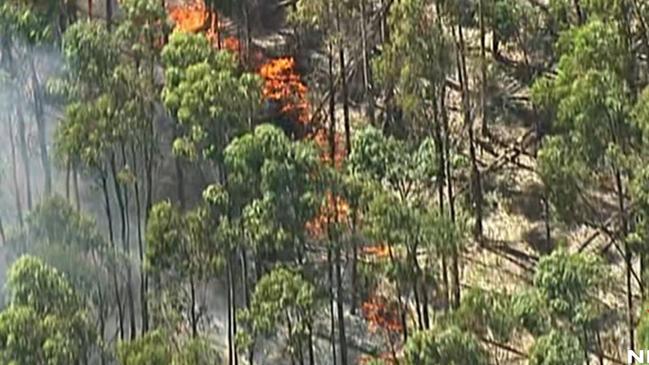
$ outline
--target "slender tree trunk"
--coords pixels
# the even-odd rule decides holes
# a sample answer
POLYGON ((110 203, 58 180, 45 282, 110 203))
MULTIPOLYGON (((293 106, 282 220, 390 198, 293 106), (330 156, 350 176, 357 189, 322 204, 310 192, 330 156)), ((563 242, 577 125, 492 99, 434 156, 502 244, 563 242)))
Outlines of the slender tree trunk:
POLYGON ((367 113, 369 120, 372 125, 376 125, 375 110, 375 103, 371 87, 372 83, 372 79, 368 47, 369 49, 368 42, 366 11, 366 0, 360 0, 360 24, 362 48, 363 66, 363 78, 365 97, 365 101, 367 104, 367 113))
POLYGON ((337 356, 335 336, 335 325, 334 292, 333 287, 334 283, 333 266, 333 251, 332 246, 330 242, 327 252, 328 276, 329 285, 328 285, 330 320, 330 339, 332 351, 332 355, 333 365, 337 365, 337 356))
POLYGON ((481 103, 482 131, 482 135, 488 135, 488 124, 487 91, 487 72, 486 49, 486 41, 485 18, 485 0, 479 0, 480 26, 480 34, 481 72, 481 103))
POLYGON ((73 166, 73 186, 75 197, 75 203, 76 211, 80 213, 80 208, 81 202, 80 203, 79 183, 78 185, 79 175, 76 161, 73 166))
POLYGON ((476 218, 475 234, 477 239, 481 242, 483 233, 482 220, 482 192, 480 172, 478 168, 475 147, 475 141, 473 129, 473 121, 470 110, 469 89, 469 83, 466 65, 465 44, 462 24, 458 23, 458 74, 462 92, 462 102, 463 106, 464 122, 469 134, 469 142, 472 170, 472 203, 474 206, 476 218))
POLYGON ((40 154, 41 161, 44 173, 44 197, 50 197, 52 190, 52 178, 51 165, 48 154, 46 135, 46 129, 44 112, 43 97, 40 82, 37 75, 33 59, 30 59, 30 67, 32 75, 32 98, 36 120, 40 154))
POLYGON ((618 205, 622 235, 622 239, 624 243, 626 272, 627 311, 629 350, 635 350, 635 343, 634 330, 635 328, 633 302, 632 277, 632 262, 633 258, 631 249, 626 239, 628 233, 627 230, 627 223, 624 198, 624 188, 620 170, 616 167, 615 174, 615 179, 617 187, 618 205))
POLYGON ((12 172, 12 177, 14 188, 14 194, 16 209, 16 214, 20 229, 24 227, 23 218, 22 205, 20 195, 20 190, 18 180, 18 171, 16 157, 16 151, 14 139, 13 124, 12 118, 10 117, 7 122, 9 143, 10 143, 11 158, 12 172))
POLYGON ((4 227, 2 218, 0 215, 0 244, 4 246, 6 242, 6 239, 4 227))
MULTIPOLYGON (((340 72, 341 85, 343 108, 343 116, 345 133, 346 149, 345 153, 348 155, 351 151, 351 133, 349 105, 348 95, 347 74, 347 66, 345 56, 345 51, 343 42, 340 38, 338 47, 340 72)), ((336 21, 339 32, 342 32, 342 27, 340 23, 340 15, 338 9, 336 12, 336 21)))
MULTIPOLYGON (((130 251, 128 233, 128 229, 127 208, 124 200, 125 200, 120 183, 118 180, 118 172, 116 168, 115 158, 115 154, 112 152, 110 161, 115 193, 117 200, 120 213, 121 223, 121 237, 124 253, 128 259, 130 256, 130 251)), ((130 315, 130 323, 131 339, 135 335, 136 329, 134 307, 134 298, 132 288, 132 282, 130 263, 126 261, 127 279, 127 297, 130 315)))
POLYGON ((230 315, 232 343, 233 365, 238 365, 238 356, 236 344, 235 340, 237 332, 236 317, 236 307, 235 284, 233 272, 232 258, 231 255, 228 259, 228 263, 227 267, 228 273, 229 288, 230 292, 229 297, 230 301, 229 306, 231 307, 230 311, 230 315))
POLYGON ((190 287, 190 304, 191 308, 190 311, 190 315, 192 330, 192 337, 195 338, 198 336, 198 319, 196 311, 196 293, 195 282, 194 278, 193 273, 190 273, 189 281, 190 287))
POLYGON ((184 186, 184 175, 182 166, 181 157, 174 157, 176 173, 177 181, 177 197, 181 211, 184 211, 185 207, 184 186))
MULTIPOLYGON (((450 131, 448 123, 448 117, 445 105, 445 98, 446 92, 444 87, 441 100, 441 106, 440 110, 442 111, 443 130, 445 138, 445 154, 446 168, 447 188, 447 192, 449 204, 449 212, 451 220, 455 225, 456 214, 455 209, 455 199, 453 189, 453 182, 452 163, 450 159, 450 150, 451 146, 450 141, 450 131)), ((457 255, 456 250, 452 255, 453 283, 454 288, 453 292, 455 303, 459 303, 460 297, 459 274, 457 255)), ((444 274, 446 277, 446 270, 444 270, 444 274)), ((445 278, 446 282, 448 283, 448 278, 445 278)), ((446 286, 450 288, 450 285, 446 286)), ((448 301, 450 303, 450 297, 448 301)))
POLYGON ((106 2, 106 17, 107 25, 109 32, 112 28, 113 18, 113 7, 112 0, 105 0, 106 2))
POLYGON ((144 285, 146 281, 146 275, 144 255, 142 220, 141 204, 139 182, 139 175, 137 159, 137 155, 135 149, 135 145, 131 143, 131 150, 133 169, 135 176, 134 186, 135 202, 137 225, 138 248, 138 252, 140 264, 140 300, 142 323, 142 334, 146 333, 148 330, 148 306, 146 292, 144 285))
MULTIPOLYGON (((242 247, 240 250, 241 261, 242 271, 242 286, 244 298, 244 303, 247 309, 249 309, 250 305, 249 291, 248 276, 249 269, 248 268, 248 262, 246 249, 242 247)), ((248 352, 248 365, 253 365, 254 355, 254 351, 252 345, 248 352)))
POLYGON ((358 284, 358 246, 356 238, 356 229, 357 211, 355 207, 351 212, 352 228, 352 255, 351 290, 351 304, 350 313, 354 315, 356 314, 358 305, 358 292, 357 288, 358 284))
POLYGON ((25 180, 26 193, 27 197, 27 209, 31 210, 33 206, 32 201, 31 174, 31 166, 28 152, 28 148, 26 140, 26 127, 24 117, 19 107, 15 107, 18 127, 18 136, 19 146, 25 180))
POLYGON ((93 17, 93 11, 92 0, 87 0, 88 13, 88 17, 91 21, 93 17))
POLYGON ((228 364, 233 365, 235 356, 234 343, 233 327, 232 318, 233 316, 231 302, 232 304, 232 283, 231 272, 229 258, 228 258, 226 263, 227 277, 227 312, 228 342, 228 364))
POLYGON ((70 187, 71 169, 71 165, 70 158, 67 158, 66 164, 66 168, 65 189, 65 197, 67 202, 70 203, 70 187))
POLYGON ((313 340, 314 335, 313 332, 312 319, 309 319, 309 323, 307 324, 308 330, 308 342, 309 350, 308 348, 309 360, 309 364, 311 365, 315 365, 314 345, 313 340))
POLYGON ((336 267, 336 275, 337 295, 336 293, 338 327, 341 359, 341 365, 346 365, 348 361, 347 354, 346 332, 344 319, 345 320, 343 305, 343 294, 342 271, 341 249, 340 245, 336 245, 335 251, 336 267))
MULTIPOLYGON (((117 248, 115 244, 113 229, 113 223, 106 174, 105 172, 101 172, 101 182, 103 194, 104 195, 105 211, 108 223, 109 239, 114 254, 117 255, 117 248)), ((117 266, 114 258, 110 258, 111 262, 110 266, 113 282, 118 313, 118 320, 120 339, 124 341, 124 318, 122 305, 119 287, 117 277, 117 266)))
POLYGON ((580 2, 580 0, 573 0, 573 4, 575 9, 575 13, 577 17, 577 21, 578 25, 579 25, 583 24, 584 20, 584 18, 580 2))

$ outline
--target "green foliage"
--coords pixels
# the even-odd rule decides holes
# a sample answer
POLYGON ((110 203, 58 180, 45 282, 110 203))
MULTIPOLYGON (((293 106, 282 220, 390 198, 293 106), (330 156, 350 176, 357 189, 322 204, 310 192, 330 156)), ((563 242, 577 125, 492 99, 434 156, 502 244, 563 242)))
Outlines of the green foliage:
POLYGON ((562 136, 553 136, 546 138, 543 146, 538 155, 538 170, 541 178, 548 191, 549 199, 563 221, 570 222, 579 221, 583 212, 583 198, 581 190, 589 184, 588 175, 588 170, 578 152, 574 151, 569 140, 562 136))
POLYGON ((23 256, 15 262, 9 270, 7 286, 10 294, 10 304, 0 315, 0 358, 3 363, 20 365, 35 364, 43 364, 62 365, 76 363, 86 358, 91 351, 96 349, 97 339, 93 326, 77 294, 64 276, 55 269, 48 266, 38 259, 28 256, 23 256))
POLYGON ((278 267, 262 277, 257 284, 254 291, 249 309, 240 311, 239 315, 247 327, 245 332, 239 334, 237 341, 245 348, 250 347, 257 336, 269 336, 278 333, 280 328, 286 329, 288 334, 287 350, 292 358, 296 359, 298 352, 302 350, 302 346, 306 346, 306 339, 310 331, 309 327, 313 322, 316 308, 315 291, 314 285, 307 281, 298 273, 286 268, 278 267))
POLYGON ((390 7, 389 23, 392 30, 390 41, 379 57, 373 61, 373 72, 377 77, 379 83, 396 90, 397 102, 407 116, 405 122, 399 126, 411 140, 431 133, 430 119, 439 117, 430 113, 438 107, 430 105, 441 98, 446 78, 453 63, 452 58, 451 43, 441 27, 426 9, 428 2, 421 0, 408 0, 399 2, 390 7))
POLYGON ((481 347, 480 343, 471 335, 462 331, 456 327, 452 326, 447 328, 436 328, 415 333, 408 341, 405 346, 405 364, 410 365, 434 365, 438 364, 457 365, 469 364, 482 365, 488 364, 488 355, 481 347))
POLYGON ((135 340, 127 342, 121 342, 118 346, 117 353, 117 357, 121 365, 148 365, 171 364, 171 350, 168 335, 160 331, 152 331, 135 340))
POLYGON ((541 295, 537 289, 529 289, 517 293, 512 296, 510 306, 512 319, 517 322, 517 326, 526 330, 534 336, 539 336, 550 330, 550 319, 547 310, 545 300, 541 295))
POLYGON ((81 97, 88 99, 98 96, 108 85, 118 61, 119 54, 115 38, 109 33, 104 24, 96 21, 82 21, 74 24, 65 32, 63 40, 63 52, 69 88, 77 88, 71 96, 81 97))
POLYGON ((176 31, 162 51, 162 60, 165 67, 165 86, 162 92, 163 103, 173 114, 183 128, 183 134, 174 143, 174 152, 193 158, 203 157, 209 160, 222 161, 222 151, 230 140, 245 130, 260 99, 260 80, 256 75, 239 72, 233 53, 226 51, 215 51, 203 35, 191 35, 176 31))
POLYGON ((515 328, 515 317, 512 317, 511 302, 508 296, 498 293, 485 291, 478 289, 471 289, 465 293, 459 309, 455 312, 453 317, 455 321, 463 330, 473 332, 485 336, 490 335, 498 341, 505 343, 509 341, 515 328))
POLYGON ((535 343, 530 352, 530 365, 569 365, 578 364, 583 361, 583 352, 581 349, 580 344, 576 337, 572 334, 556 330, 552 330, 549 334, 538 338, 535 343))
POLYGON ((563 249, 557 249, 550 255, 541 258, 534 279, 534 285, 539 291, 541 296, 547 304, 551 312, 572 324, 583 326, 587 326, 597 319, 603 310, 596 298, 608 281, 606 271, 600 259, 594 256, 586 254, 569 254, 563 249))

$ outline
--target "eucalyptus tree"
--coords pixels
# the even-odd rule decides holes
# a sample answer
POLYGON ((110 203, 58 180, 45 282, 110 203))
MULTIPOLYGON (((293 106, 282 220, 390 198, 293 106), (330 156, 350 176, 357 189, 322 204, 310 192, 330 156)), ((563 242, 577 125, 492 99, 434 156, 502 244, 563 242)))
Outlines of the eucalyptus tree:
MULTIPOLYGON (((604 265, 598 257, 584 253, 570 254, 562 248, 543 258, 539 262, 538 269, 534 277, 534 286, 545 303, 549 314, 553 329, 565 328, 563 333, 571 333, 574 338, 579 338, 579 343, 583 351, 582 359, 588 360, 590 343, 594 338, 598 338, 601 327, 600 323, 605 313, 605 307, 598 298, 606 290, 609 280, 604 265)), ((548 335, 551 340, 553 336, 551 331, 548 335)))
POLYGON ((9 305, 0 314, 0 337, 2 344, 0 348, 0 356, 3 362, 21 364, 39 364, 43 363, 60 365, 75 363, 87 363, 98 345, 97 336, 89 320, 87 310, 76 292, 63 274, 34 257, 24 255, 12 265, 8 274, 9 305))
MULTIPOLYGON (((161 292, 166 290, 172 293, 179 293, 180 307, 186 309, 193 338, 199 336, 199 326, 201 318, 204 314, 199 311, 202 306, 199 300, 199 287, 211 275, 217 272, 221 265, 222 256, 214 239, 215 232, 210 229, 210 221, 207 209, 200 207, 184 214, 167 202, 162 201, 153 206, 147 232, 147 246, 146 257, 147 269, 152 273, 155 280, 155 284, 161 292)), ((158 327, 167 324, 163 321, 158 327)), ((160 319, 165 322, 165 317, 160 319)))
MULTIPOLYGON (((561 135, 539 152, 543 162, 542 178, 547 184, 558 179, 569 184, 547 186, 550 198, 575 195, 579 177, 606 176, 615 181, 619 227, 619 236, 624 246, 624 256, 626 268, 629 343, 633 349, 634 318, 632 285, 633 255, 626 238, 629 232, 626 180, 630 173, 624 163, 625 157, 629 155, 633 129, 630 116, 632 93, 626 77, 629 70, 625 43, 613 24, 595 19, 579 27, 564 33, 558 41, 560 57, 556 78, 541 78, 535 83, 533 93, 536 104, 542 107, 551 119, 551 133, 561 135), (572 156, 567 161, 557 157, 566 153, 568 147, 572 156), (577 167, 573 172, 571 167, 577 167)), ((565 206, 572 201, 552 201, 555 206, 565 206)), ((580 188, 579 194, 586 196, 587 192, 580 188)))
POLYGON ((539 337, 534 344, 530 352, 530 365, 561 365, 578 364, 583 362, 583 358, 580 354, 580 343, 578 339, 570 334, 555 330, 553 330, 546 335, 539 337))
MULTIPOLYGON (((117 123, 123 100, 117 92, 120 81, 115 72, 119 64, 119 56, 115 38, 102 24, 90 22, 82 22, 70 27, 64 36, 66 72, 60 87, 69 101, 65 109, 63 119, 56 131, 56 145, 59 155, 71 160, 96 180, 102 191, 107 222, 109 241, 114 252, 118 252, 115 235, 115 227, 108 183, 110 177, 113 177, 116 192, 121 199, 115 162, 116 147, 127 131, 123 124, 117 123)), ((124 316, 118 279, 118 263, 113 261, 112 268, 113 289, 118 302, 117 306, 120 335, 124 337, 124 316)), ((121 208, 122 224, 122 242, 126 242, 126 222, 125 210, 121 208)), ((131 319, 131 329, 135 319, 131 319)))
POLYGON ((174 152, 194 159, 201 158, 215 162, 220 171, 220 179, 224 182, 223 150, 233 138, 240 134, 250 125, 252 116, 250 106, 256 104, 260 98, 260 82, 257 76, 250 73, 241 73, 237 68, 234 56, 230 52, 214 50, 203 35, 175 32, 161 54, 165 70, 165 86, 162 92, 162 98, 165 105, 177 119, 182 127, 181 133, 174 142, 174 152))
MULTIPOLYGON (((128 132, 121 135, 115 147, 117 158, 117 174, 113 174, 115 191, 122 218, 122 243, 127 256, 131 256, 129 205, 131 187, 133 194, 136 218, 138 254, 140 263, 140 301, 143 333, 148 329, 148 305, 147 301, 148 281, 144 268, 144 230, 153 201, 153 192, 155 188, 153 178, 159 140, 156 123, 159 116, 155 109, 160 100, 161 85, 157 78, 155 69, 160 63, 163 43, 171 29, 165 9, 160 2, 149 0, 131 0, 120 3, 120 8, 123 14, 115 33, 119 48, 128 58, 123 57, 114 74, 116 81, 113 90, 119 105, 118 119, 122 128, 128 132), (140 187, 144 189, 143 195, 140 187)), ((127 265, 128 296, 131 315, 131 335, 135 336, 135 314, 131 273, 131 268, 127 265)))
POLYGON ((10 95, 7 99, 14 103, 14 113, 17 126, 16 132, 21 161, 26 182, 26 207, 29 211, 32 207, 32 176, 30 159, 28 150, 26 118, 21 100, 25 99, 23 86, 28 83, 27 74, 21 67, 29 54, 26 50, 24 44, 37 44, 51 38, 52 30, 44 19, 37 14, 33 9, 24 4, 4 2, 0 7, 0 34, 3 40, 0 44, 2 52, 0 66, 4 72, 3 83, 7 84, 10 95))
MULTIPOLYGON (((447 3, 439 3, 436 8, 440 16, 445 16, 450 21, 455 47, 455 58, 457 77, 460 89, 461 109, 464 127, 468 132, 469 153, 471 165, 470 184, 471 184, 470 195, 471 207, 475 215, 474 236, 479 240, 483 239, 483 195, 482 178, 478 163, 476 152, 476 141, 474 127, 476 118, 472 113, 470 83, 468 71, 468 54, 466 42, 465 27, 473 24, 474 4, 463 6, 462 2, 449 2, 447 3)), ((486 133, 486 99, 485 89, 486 83, 486 61, 483 60, 481 69, 483 87, 481 105, 483 124, 486 133)))
POLYGON ((244 348, 251 345, 256 336, 271 336, 276 334, 281 327, 288 334, 285 346, 286 356, 290 358, 292 364, 305 364, 305 351, 308 355, 309 364, 316 364, 313 343, 314 337, 312 323, 316 314, 317 306, 315 295, 315 287, 298 272, 280 266, 272 270, 261 278, 255 288, 249 309, 239 312, 243 322, 248 324, 249 331, 241 332, 237 339, 244 348))
POLYGON ((470 334, 465 332, 454 326, 444 328, 435 328, 428 330, 415 333, 406 344, 404 350, 405 364, 412 365, 427 365, 442 364, 457 365, 471 363, 469 364, 484 365, 489 364, 489 357, 475 337, 470 334))

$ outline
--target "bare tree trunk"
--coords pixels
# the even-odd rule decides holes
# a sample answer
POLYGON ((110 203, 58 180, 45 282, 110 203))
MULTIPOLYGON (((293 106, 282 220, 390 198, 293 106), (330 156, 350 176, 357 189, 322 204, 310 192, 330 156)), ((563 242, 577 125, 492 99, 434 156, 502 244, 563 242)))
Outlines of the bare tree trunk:
POLYGON ((131 144, 131 157, 133 166, 133 170, 136 177, 134 183, 135 204, 136 210, 137 227, 138 247, 138 252, 140 264, 140 299, 142 322, 142 334, 146 333, 148 330, 148 306, 145 287, 144 287, 146 280, 146 276, 143 239, 142 218, 140 193, 139 182, 139 175, 137 157, 134 144, 131 144))
POLYGON ((189 281, 190 287, 190 316, 192 331, 192 337, 195 338, 198 336, 198 319, 196 311, 196 293, 195 282, 194 278, 193 273, 190 273, 189 281))
MULTIPOLYGON (((107 181, 106 173, 102 171, 101 174, 101 184, 104 197, 105 209, 108 224, 109 238, 114 255, 117 256, 117 248, 115 244, 113 229, 113 223, 107 181)), ((112 276, 118 312, 118 320, 120 339, 124 341, 124 318, 122 305, 120 292, 117 277, 117 267, 114 256, 111 260, 110 268, 112 276)))
MULTIPOLYGON (((128 259, 130 256, 129 240, 127 232, 128 221, 126 212, 127 208, 124 201, 125 200, 120 183, 118 180, 118 173, 115 162, 115 154, 112 152, 110 161, 115 193, 117 199, 121 221, 121 237, 124 253, 128 259)), ((132 339, 136 331, 134 308, 134 301, 132 288, 130 262, 126 261, 127 279, 127 298, 130 314, 130 325, 131 337, 132 339)))
POLYGON ((46 137, 46 131, 44 111, 43 98, 40 82, 37 75, 33 59, 30 59, 30 66, 32 74, 32 98, 36 120, 41 162, 44 173, 44 197, 50 197, 52 190, 52 178, 51 165, 48 153, 46 137))
POLYGON ((77 167, 77 163, 75 162, 73 166, 73 187, 75 195, 75 203, 76 211, 80 213, 80 197, 78 179, 79 181, 79 175, 77 167))
POLYGON ((481 99, 482 135, 488 135, 488 125, 487 94, 487 73, 486 50, 486 46, 485 13, 485 0, 479 0, 479 9, 480 17, 479 21, 480 25, 480 34, 481 72, 481 99))
POLYGON ((329 283, 328 288, 329 299, 330 323, 330 340, 332 351, 332 355, 333 365, 337 365, 337 356, 335 336, 335 325, 334 292, 333 287, 334 283, 333 266, 333 250, 330 243, 327 252, 328 276, 329 283))
POLYGON ((633 302, 632 277, 632 262, 633 258, 631 249, 626 238, 628 233, 627 230, 628 228, 625 209, 624 195, 625 193, 620 170, 616 167, 615 174, 615 178, 617 189, 618 205, 622 235, 622 239, 624 243, 626 272, 627 311, 628 330, 629 350, 635 350, 635 339, 634 332, 635 328, 633 302))
POLYGON ((346 332, 344 319, 343 298, 342 270, 341 249, 339 243, 335 248, 336 270, 336 275, 337 295, 336 293, 338 327, 339 335, 339 343, 341 359, 341 365, 346 365, 348 361, 347 354, 346 332))
POLYGON ((32 199, 31 176, 31 166, 28 152, 28 148, 26 140, 26 127, 24 117, 20 108, 16 107, 16 114, 18 125, 18 136, 19 146, 23 168, 27 198, 27 209, 31 210, 33 206, 32 199))
POLYGON ((375 103, 371 87, 372 83, 372 76, 369 58, 368 43, 366 11, 366 0, 360 0, 360 23, 362 48, 363 66, 363 77, 365 96, 365 101, 367 104, 367 113, 369 120, 372 125, 376 125, 375 110, 375 103))
POLYGON ((13 124, 12 118, 10 117, 7 122, 8 132, 8 136, 10 144, 11 157, 12 171, 12 178, 14 187, 14 191, 16 208, 17 221, 19 222, 19 226, 22 228, 24 224, 23 219, 22 205, 20 197, 20 190, 18 180, 18 171, 16 159, 16 151, 14 139, 13 124))

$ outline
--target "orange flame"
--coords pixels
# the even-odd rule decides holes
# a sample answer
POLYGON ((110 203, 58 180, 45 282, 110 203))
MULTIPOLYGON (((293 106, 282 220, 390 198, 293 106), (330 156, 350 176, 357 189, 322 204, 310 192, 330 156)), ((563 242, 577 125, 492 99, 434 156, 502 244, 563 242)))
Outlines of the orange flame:
POLYGON ((390 250, 388 245, 384 244, 377 244, 379 245, 368 246, 363 248, 362 253, 371 256, 378 258, 384 258, 389 257, 390 253, 389 249, 390 250))
POLYGON ((205 23, 210 15, 202 1, 198 1, 195 3, 191 4, 168 6, 168 15, 175 24, 174 31, 197 32, 199 31, 204 27, 205 23))
POLYGON ((309 105, 307 99, 307 95, 308 89, 297 72, 295 60, 293 57, 285 57, 273 59, 261 66, 259 73, 264 81, 263 94, 266 99, 277 102, 280 106, 281 112, 291 118, 295 122, 301 125, 307 124, 309 120, 309 105))
POLYGON ((340 197, 336 197, 331 193, 327 193, 327 197, 324 203, 320 208, 318 217, 317 216, 306 224, 306 229, 312 237, 317 237, 322 238, 326 233, 327 225, 331 222, 342 222, 349 216, 349 206, 344 199, 340 197))
POLYGON ((370 298, 362 304, 362 312, 364 317, 370 324, 371 330, 375 331, 379 329, 382 329, 392 333, 398 333, 403 330, 399 315, 398 306, 395 304, 390 302, 385 298, 381 296, 375 296, 370 298))

